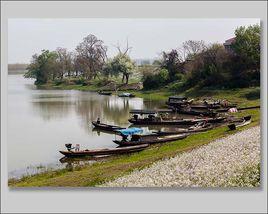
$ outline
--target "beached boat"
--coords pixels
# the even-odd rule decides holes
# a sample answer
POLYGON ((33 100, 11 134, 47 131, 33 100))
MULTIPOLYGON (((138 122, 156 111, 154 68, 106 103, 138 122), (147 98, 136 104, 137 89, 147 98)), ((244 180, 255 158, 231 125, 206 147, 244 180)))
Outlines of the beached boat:
POLYGON ((92 121, 92 124, 96 129, 108 131, 115 131, 121 129, 125 129, 122 127, 114 125, 110 125, 102 123, 98 123, 97 121, 92 121))
POLYGON ((174 131, 156 131, 152 132, 160 136, 169 135, 173 135, 187 133, 194 133, 203 132, 213 129, 213 125, 211 124, 205 123, 207 124, 198 125, 187 128, 182 129, 184 128, 182 128, 174 131))
POLYGON ((181 108, 177 108, 179 109, 174 109, 173 111, 180 114, 190 115, 199 116, 207 116, 214 117, 219 113, 209 110, 210 111, 205 110, 207 111, 193 110, 192 109, 190 110, 185 109, 181 108))
POLYGON ((193 101, 192 100, 188 101, 188 98, 183 96, 171 96, 167 99, 169 100, 165 103, 169 106, 173 106, 175 107, 185 104, 189 104, 193 101))
POLYGON ((227 118, 225 117, 205 118, 201 118, 195 119, 197 118, 187 119, 182 119, 168 120, 164 120, 159 117, 153 117, 139 118, 135 117, 128 120, 129 122, 134 124, 137 125, 193 125, 197 123, 203 122, 214 123, 218 123, 223 121, 227 118))
POLYGON ((119 97, 135 97, 135 95, 130 93, 122 93, 117 96, 119 97))
MULTIPOLYGON (((239 111, 243 110, 256 109, 261 107, 259 106, 250 106, 248 107, 244 107, 236 108, 238 112, 239 111)), ((215 111, 217 112, 228 112, 230 110, 229 106, 228 108, 225 108, 221 109, 215 111)))
MULTIPOLYGON (((141 144, 138 145, 126 147, 112 148, 110 148, 89 150, 73 151, 70 150, 66 151, 58 151, 62 154, 67 157, 81 157, 92 156, 111 155, 115 155, 131 153, 141 151, 148 147, 150 145, 146 144, 139 145, 141 144)), ((68 148, 67 145, 66 147, 68 148)))
POLYGON ((134 134, 133 136, 132 134, 131 140, 124 139, 124 138, 121 140, 114 140, 113 142, 121 146, 132 146, 144 144, 149 144, 164 143, 178 140, 186 138, 189 134, 181 134, 164 136, 152 135, 148 135, 144 136, 142 135, 138 135, 134 134))
POLYGON ((97 92, 101 95, 111 95, 112 93, 113 92, 103 91, 102 91, 97 92))
POLYGON ((243 117, 242 121, 235 122, 228 125, 228 128, 231 130, 235 130, 236 128, 245 126, 251 123, 251 115, 245 117, 243 117))

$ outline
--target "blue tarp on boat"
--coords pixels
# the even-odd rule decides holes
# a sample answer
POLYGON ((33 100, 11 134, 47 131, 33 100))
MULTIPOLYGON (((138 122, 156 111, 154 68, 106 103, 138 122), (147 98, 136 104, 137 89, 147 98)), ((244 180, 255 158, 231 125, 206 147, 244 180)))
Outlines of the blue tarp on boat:
POLYGON ((122 129, 118 130, 117 131, 124 135, 131 135, 135 134, 140 133, 143 131, 141 128, 137 128, 133 127, 133 128, 122 129))

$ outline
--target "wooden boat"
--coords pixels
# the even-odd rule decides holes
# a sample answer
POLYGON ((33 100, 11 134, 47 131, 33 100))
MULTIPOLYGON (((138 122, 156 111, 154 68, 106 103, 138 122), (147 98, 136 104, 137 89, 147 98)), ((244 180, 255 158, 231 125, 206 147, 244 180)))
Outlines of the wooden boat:
POLYGON ((132 139, 130 141, 126 140, 114 140, 113 142, 121 146, 132 146, 144 144, 152 144, 169 142, 178 140, 186 138, 189 134, 179 134, 175 135, 161 136, 153 135, 149 135, 145 136, 139 135, 132 135, 132 139))
POLYGON ((105 149, 84 150, 80 151, 58 151, 62 154, 67 157, 80 157, 91 156, 110 155, 115 155, 124 154, 141 151, 148 147, 150 145, 146 144, 139 145, 141 144, 133 146, 125 147, 124 147, 105 149))
MULTIPOLYGON (((248 107, 242 107, 236 109, 239 111, 244 110, 255 109, 260 108, 260 106, 252 106, 248 107)), ((228 112, 230 108, 222 108, 224 109, 215 110, 218 112, 228 112)))
POLYGON ((241 122, 237 122, 229 124, 228 127, 230 130, 235 130, 236 128, 245 126, 251 123, 251 117, 250 115, 245 117, 244 117, 242 121, 241 122))
POLYGON ((128 120, 129 122, 134 124, 137 125, 193 125, 200 122, 217 123, 224 121, 227 118, 225 117, 208 118, 190 119, 185 119, 167 120, 161 120, 161 118, 155 117, 149 117, 147 118, 132 118, 128 120))
POLYGON ((161 130, 154 132, 152 132, 160 136, 171 135, 181 134, 186 133, 193 133, 204 132, 212 129, 213 128, 212 124, 205 124, 201 126, 196 126, 190 127, 186 129, 180 129, 177 131, 159 131, 161 130))
POLYGON ((124 129, 123 127, 118 126, 114 125, 110 125, 102 123, 99 123, 95 121, 92 121, 93 126, 98 129, 101 130, 109 131, 113 131, 113 132, 117 130, 124 129))
POLYGON ((135 97, 135 95, 130 93, 121 93, 123 94, 119 94, 118 97, 135 97))
POLYGON ((171 96, 167 99, 169 100, 165 103, 169 106, 175 106, 173 107, 179 106, 185 104, 189 104, 193 101, 192 100, 188 101, 188 98, 183 96, 171 96))
POLYGON ((97 92, 101 95, 111 95, 112 93, 113 92, 103 91, 102 91, 97 92))
POLYGON ((180 109, 176 109, 173 111, 181 114, 189 115, 200 116, 207 116, 214 117, 219 113, 212 111, 204 111, 192 110, 180 109))

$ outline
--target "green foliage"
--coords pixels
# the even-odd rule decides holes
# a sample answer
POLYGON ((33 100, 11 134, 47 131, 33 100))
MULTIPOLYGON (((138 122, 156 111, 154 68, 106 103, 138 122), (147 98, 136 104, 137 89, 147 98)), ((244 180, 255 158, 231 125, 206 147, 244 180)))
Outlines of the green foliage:
POLYGON ((178 54, 177 50, 174 49, 169 52, 163 52, 162 55, 161 63, 160 67, 167 70, 168 72, 168 81, 171 82, 176 80, 176 75, 179 71, 180 73, 181 66, 181 62, 179 58, 179 54, 178 54))
POLYGON ((169 90, 172 91, 176 92, 180 92, 184 90, 184 82, 176 82, 174 83, 169 86, 169 90))
POLYGON ((120 53, 117 55, 112 59, 107 62, 104 67, 103 72, 105 76, 116 76, 116 77, 120 74, 122 74, 122 83, 125 79, 127 85, 129 78, 129 77, 132 73, 133 70, 135 66, 134 63, 128 55, 120 53))
POLYGON ((57 54, 55 52, 51 52, 48 50, 42 50, 42 53, 39 55, 34 55, 30 64, 27 68, 27 70, 28 70, 24 76, 24 77, 29 78, 36 78, 35 84, 40 85, 38 84, 43 84, 47 83, 49 79, 50 79, 57 68, 56 65, 57 54))
POLYGON ((166 69, 162 69, 156 74, 149 74, 143 78, 143 85, 145 90, 155 89, 163 86, 168 82, 169 78, 168 71, 166 69))
POLYGON ((75 80, 75 83, 78 85, 83 85, 85 82, 86 81, 84 77, 79 77, 79 78, 75 80))
POLYGON ((259 26, 258 24, 247 27, 242 26, 236 29, 235 33, 236 37, 235 39, 235 43, 233 43, 232 48, 236 54, 240 56, 247 64, 248 66, 259 67, 260 61, 260 34, 261 32, 260 25, 259 26))
POLYGON ((204 87, 225 88, 234 88, 241 87, 258 86, 260 83, 260 25, 254 25, 247 27, 238 27, 235 32, 236 37, 234 42, 231 47, 233 51, 226 51, 221 45, 213 44, 195 58, 193 61, 189 62, 191 68, 187 74, 186 84, 189 88, 197 85, 200 88, 204 87))

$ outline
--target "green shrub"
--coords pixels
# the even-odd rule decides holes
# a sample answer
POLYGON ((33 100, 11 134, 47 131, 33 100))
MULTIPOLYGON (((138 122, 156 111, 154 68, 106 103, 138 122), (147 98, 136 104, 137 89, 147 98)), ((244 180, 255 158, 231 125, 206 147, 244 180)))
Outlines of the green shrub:
POLYGON ((155 74, 150 74, 146 75, 143 79, 143 86, 145 90, 155 89, 159 88, 163 86, 167 83, 168 79, 168 71, 165 69, 161 69, 159 73, 155 74))
POLYGON ((80 77, 79 79, 74 80, 77 85, 83 85, 85 82, 85 78, 84 77, 80 77))
POLYGON ((183 91, 185 86, 184 83, 185 82, 183 82, 179 81, 181 82, 176 82, 170 85, 169 88, 170 91, 174 91, 178 92, 183 91))

